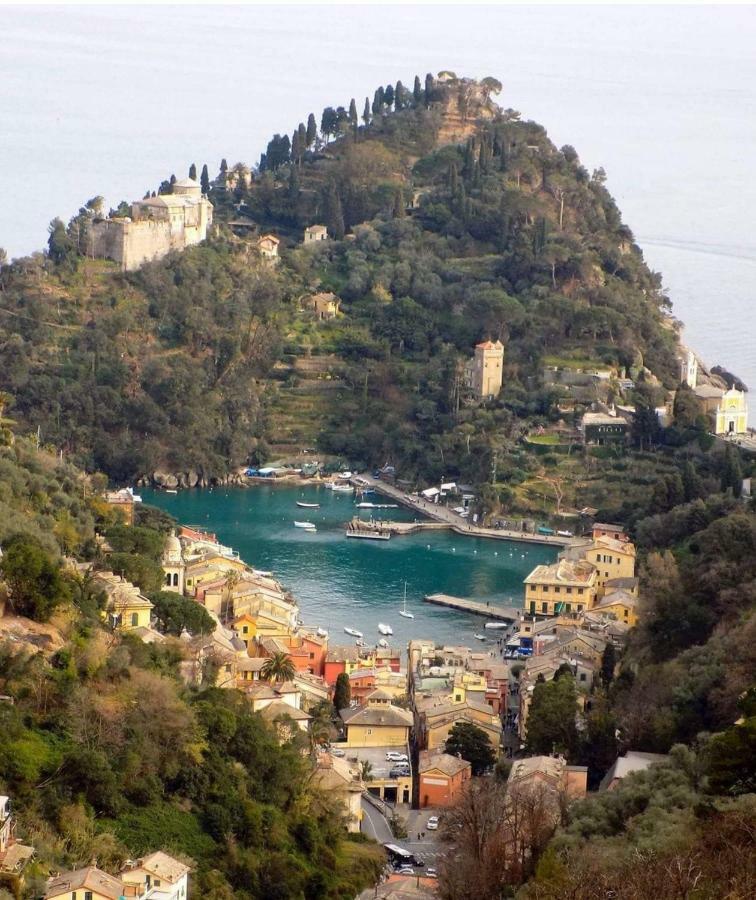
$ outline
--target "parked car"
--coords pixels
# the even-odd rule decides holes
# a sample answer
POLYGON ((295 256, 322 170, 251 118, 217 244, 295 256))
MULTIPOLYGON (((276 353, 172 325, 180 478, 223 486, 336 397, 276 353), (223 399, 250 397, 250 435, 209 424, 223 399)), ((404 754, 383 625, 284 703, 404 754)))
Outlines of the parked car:
POLYGON ((392 778, 409 777, 411 773, 409 767, 392 767, 389 773, 389 777, 392 778))
POLYGON ((387 761, 404 762, 408 761, 408 756, 404 754, 397 751, 388 751, 385 756, 387 761))
POLYGON ((332 747, 330 751, 330 755, 337 757, 345 757, 345 750, 338 748, 334 748, 332 747))
POLYGON ((428 867, 425 873, 426 877, 438 878, 437 877, 437 870, 433 867, 428 867))
POLYGON ((402 866, 398 871, 398 875, 407 875, 411 876, 415 874, 414 869, 409 866, 402 866))
POLYGON ((414 857, 413 860, 413 865, 416 867, 420 868, 424 868, 425 866, 425 862, 421 859, 414 857))
POLYGON ((439 820, 437 816, 433 816, 428 819, 426 826, 428 830, 437 830, 439 825, 439 820))

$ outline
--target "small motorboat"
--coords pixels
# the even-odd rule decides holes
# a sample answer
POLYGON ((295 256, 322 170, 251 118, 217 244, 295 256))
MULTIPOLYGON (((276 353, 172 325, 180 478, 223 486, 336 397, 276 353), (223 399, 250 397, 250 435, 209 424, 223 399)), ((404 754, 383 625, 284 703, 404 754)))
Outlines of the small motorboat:
POLYGON ((165 489, 165 493, 170 494, 176 494, 179 492, 175 489, 165 489))
POLYGON ((320 503, 309 503, 301 501, 296 501, 296 505, 301 508, 316 509, 320 507, 320 503))
POLYGON ((487 622, 484 626, 485 629, 490 630, 499 630, 508 629, 511 625, 507 622, 487 622))
POLYGON ((305 521, 299 521, 295 520, 294 525, 295 527, 309 531, 315 531, 317 526, 313 523, 305 521))
POLYGON ((480 641, 486 641, 486 639, 485 635, 479 633, 474 635, 475 639, 476 639, 480 641))
POLYGON ((260 577, 269 578, 273 575, 272 571, 266 570, 252 569, 253 575, 260 577))
POLYGON ((344 627, 344 632, 354 637, 359 638, 363 638, 363 633, 355 629, 348 627, 344 627))
POLYGON ((316 635, 319 637, 324 638, 328 638, 329 634, 329 632, 325 629, 319 626, 316 630, 316 635))
POLYGON ((331 490, 336 493, 350 493, 350 494, 354 492, 354 487, 348 484, 333 484, 331 490))
POLYGON ((378 628, 379 632, 384 635, 393 635, 393 630, 391 626, 387 624, 383 623, 379 623, 378 628))
POLYGON ((359 638, 355 640, 355 645, 360 648, 365 648, 367 645, 365 641, 359 638))
POLYGON ((388 648, 389 646, 388 642, 383 638, 381 638, 377 643, 377 647, 384 649, 388 648))

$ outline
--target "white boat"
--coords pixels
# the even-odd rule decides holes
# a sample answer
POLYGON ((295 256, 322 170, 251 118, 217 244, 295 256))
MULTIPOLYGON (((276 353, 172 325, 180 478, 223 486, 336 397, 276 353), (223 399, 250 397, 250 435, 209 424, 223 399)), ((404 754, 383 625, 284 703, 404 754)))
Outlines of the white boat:
POLYGON ((390 532, 385 532, 367 529, 363 530, 353 529, 345 531, 345 536, 349 538, 371 540, 378 540, 385 541, 389 540, 391 536, 390 532))
POLYGON ((313 523, 304 521, 300 521, 294 520, 294 526, 298 528, 304 529, 310 531, 315 531, 317 526, 313 523))
POLYGON ((301 508, 316 509, 320 507, 320 503, 309 503, 301 501, 296 501, 296 505, 301 508))
POLYGON ((337 493, 354 493, 354 487, 348 484, 333 484, 331 490, 337 493))
POLYGON ((253 575, 260 577, 269 578, 273 575, 272 571, 266 570, 252 569, 253 575))
POLYGON ((370 502, 360 502, 355 505, 359 509, 394 509, 398 508, 398 504, 378 504, 370 502))
POLYGON ((363 633, 355 629, 349 627, 345 627, 344 632, 348 634, 357 638, 363 638, 363 633))
POLYGON ((343 480, 348 481, 351 477, 352 479, 352 472, 350 471, 344 471, 339 473, 338 473, 336 477, 343 480))
POLYGON ((359 638, 355 640, 355 645, 360 648, 365 648, 367 645, 365 641, 359 638))
POLYGON ((485 629, 492 630, 501 630, 510 628, 510 623, 506 622, 487 622, 484 626, 485 629))
POLYGON ((316 636, 324 638, 328 638, 329 634, 329 632, 325 629, 319 626, 316 630, 316 636))
POLYGON ((385 649, 389 647, 389 646, 388 642, 383 638, 382 638, 377 642, 377 647, 385 649))
POLYGON ((486 639, 485 635, 479 633, 474 635, 475 639, 482 641, 485 641, 486 639))
POLYGON ((165 493, 170 494, 176 494, 179 492, 175 489, 165 489, 165 493))
POLYGON ((393 630, 391 626, 387 624, 383 623, 379 623, 378 628, 379 632, 384 635, 393 635, 393 630))
POLYGON ((406 602, 407 584, 405 580, 404 587, 404 595, 403 608, 398 613, 405 618, 414 619, 414 614, 406 610, 406 602))

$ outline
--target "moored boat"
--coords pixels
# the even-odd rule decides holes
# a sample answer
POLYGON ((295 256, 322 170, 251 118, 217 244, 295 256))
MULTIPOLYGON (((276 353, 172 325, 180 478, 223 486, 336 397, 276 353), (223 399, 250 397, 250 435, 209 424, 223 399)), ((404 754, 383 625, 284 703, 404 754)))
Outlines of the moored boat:
POLYGON ((319 626, 316 630, 316 634, 318 637, 327 638, 329 637, 329 632, 325 629, 319 626))
POLYGON ((384 635, 393 635, 393 631, 392 627, 388 624, 383 623, 379 623, 378 628, 379 632, 384 635))
POLYGON ((403 608, 398 613, 405 618, 414 619, 414 613, 407 611, 406 605, 407 595, 407 583, 405 580, 404 585, 404 591, 403 608))
POLYGON ((485 635, 479 633, 474 635, 475 639, 476 639, 480 641, 485 641, 486 639, 485 635))
POLYGON ((316 531, 316 526, 314 523, 305 521, 300 521, 294 520, 294 526, 298 528, 310 531, 316 531))
POLYGON ((348 627, 344 627, 344 632, 348 634, 357 638, 363 638, 363 633, 355 629, 348 627))
POLYGON ((296 501, 296 505, 301 508, 316 509, 320 507, 320 503, 309 503, 301 501, 296 501))
POLYGON ((388 642, 383 638, 382 638, 378 640, 377 645, 378 647, 383 649, 387 649, 389 646, 388 642))
POLYGON ((485 629, 492 630, 501 630, 510 628, 510 623, 506 622, 487 622, 484 626, 485 629))

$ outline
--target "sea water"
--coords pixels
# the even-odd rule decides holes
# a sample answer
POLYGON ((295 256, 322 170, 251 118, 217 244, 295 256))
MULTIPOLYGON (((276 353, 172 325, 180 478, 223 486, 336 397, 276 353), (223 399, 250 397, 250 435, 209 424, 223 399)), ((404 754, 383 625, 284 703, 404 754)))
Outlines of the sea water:
MULTIPOLYGON (((450 532, 430 531, 378 541, 346 539, 344 527, 353 515, 407 521, 417 518, 414 512, 403 508, 384 510, 356 510, 354 497, 313 486, 258 485, 251 488, 220 488, 184 491, 174 494, 151 490, 140 491, 145 502, 161 507, 182 522, 215 533, 221 543, 233 547, 250 566, 269 571, 294 595, 306 624, 328 629, 332 644, 353 641, 343 630, 347 626, 362 631, 369 644, 379 640, 378 622, 390 624, 394 632, 391 643, 404 645, 410 638, 430 638, 442 643, 475 644, 474 634, 483 632, 484 618, 424 603, 423 596, 438 592, 506 605, 522 605, 523 580, 535 565, 554 561, 557 550, 552 547, 464 536, 450 532), (407 582, 407 609, 415 615, 413 620, 399 615, 407 582), (294 521, 310 521, 318 527, 314 534, 294 526, 294 521), (296 507, 296 500, 321 503, 319 510, 296 507)), ((375 503, 385 501, 375 495, 375 503)))

